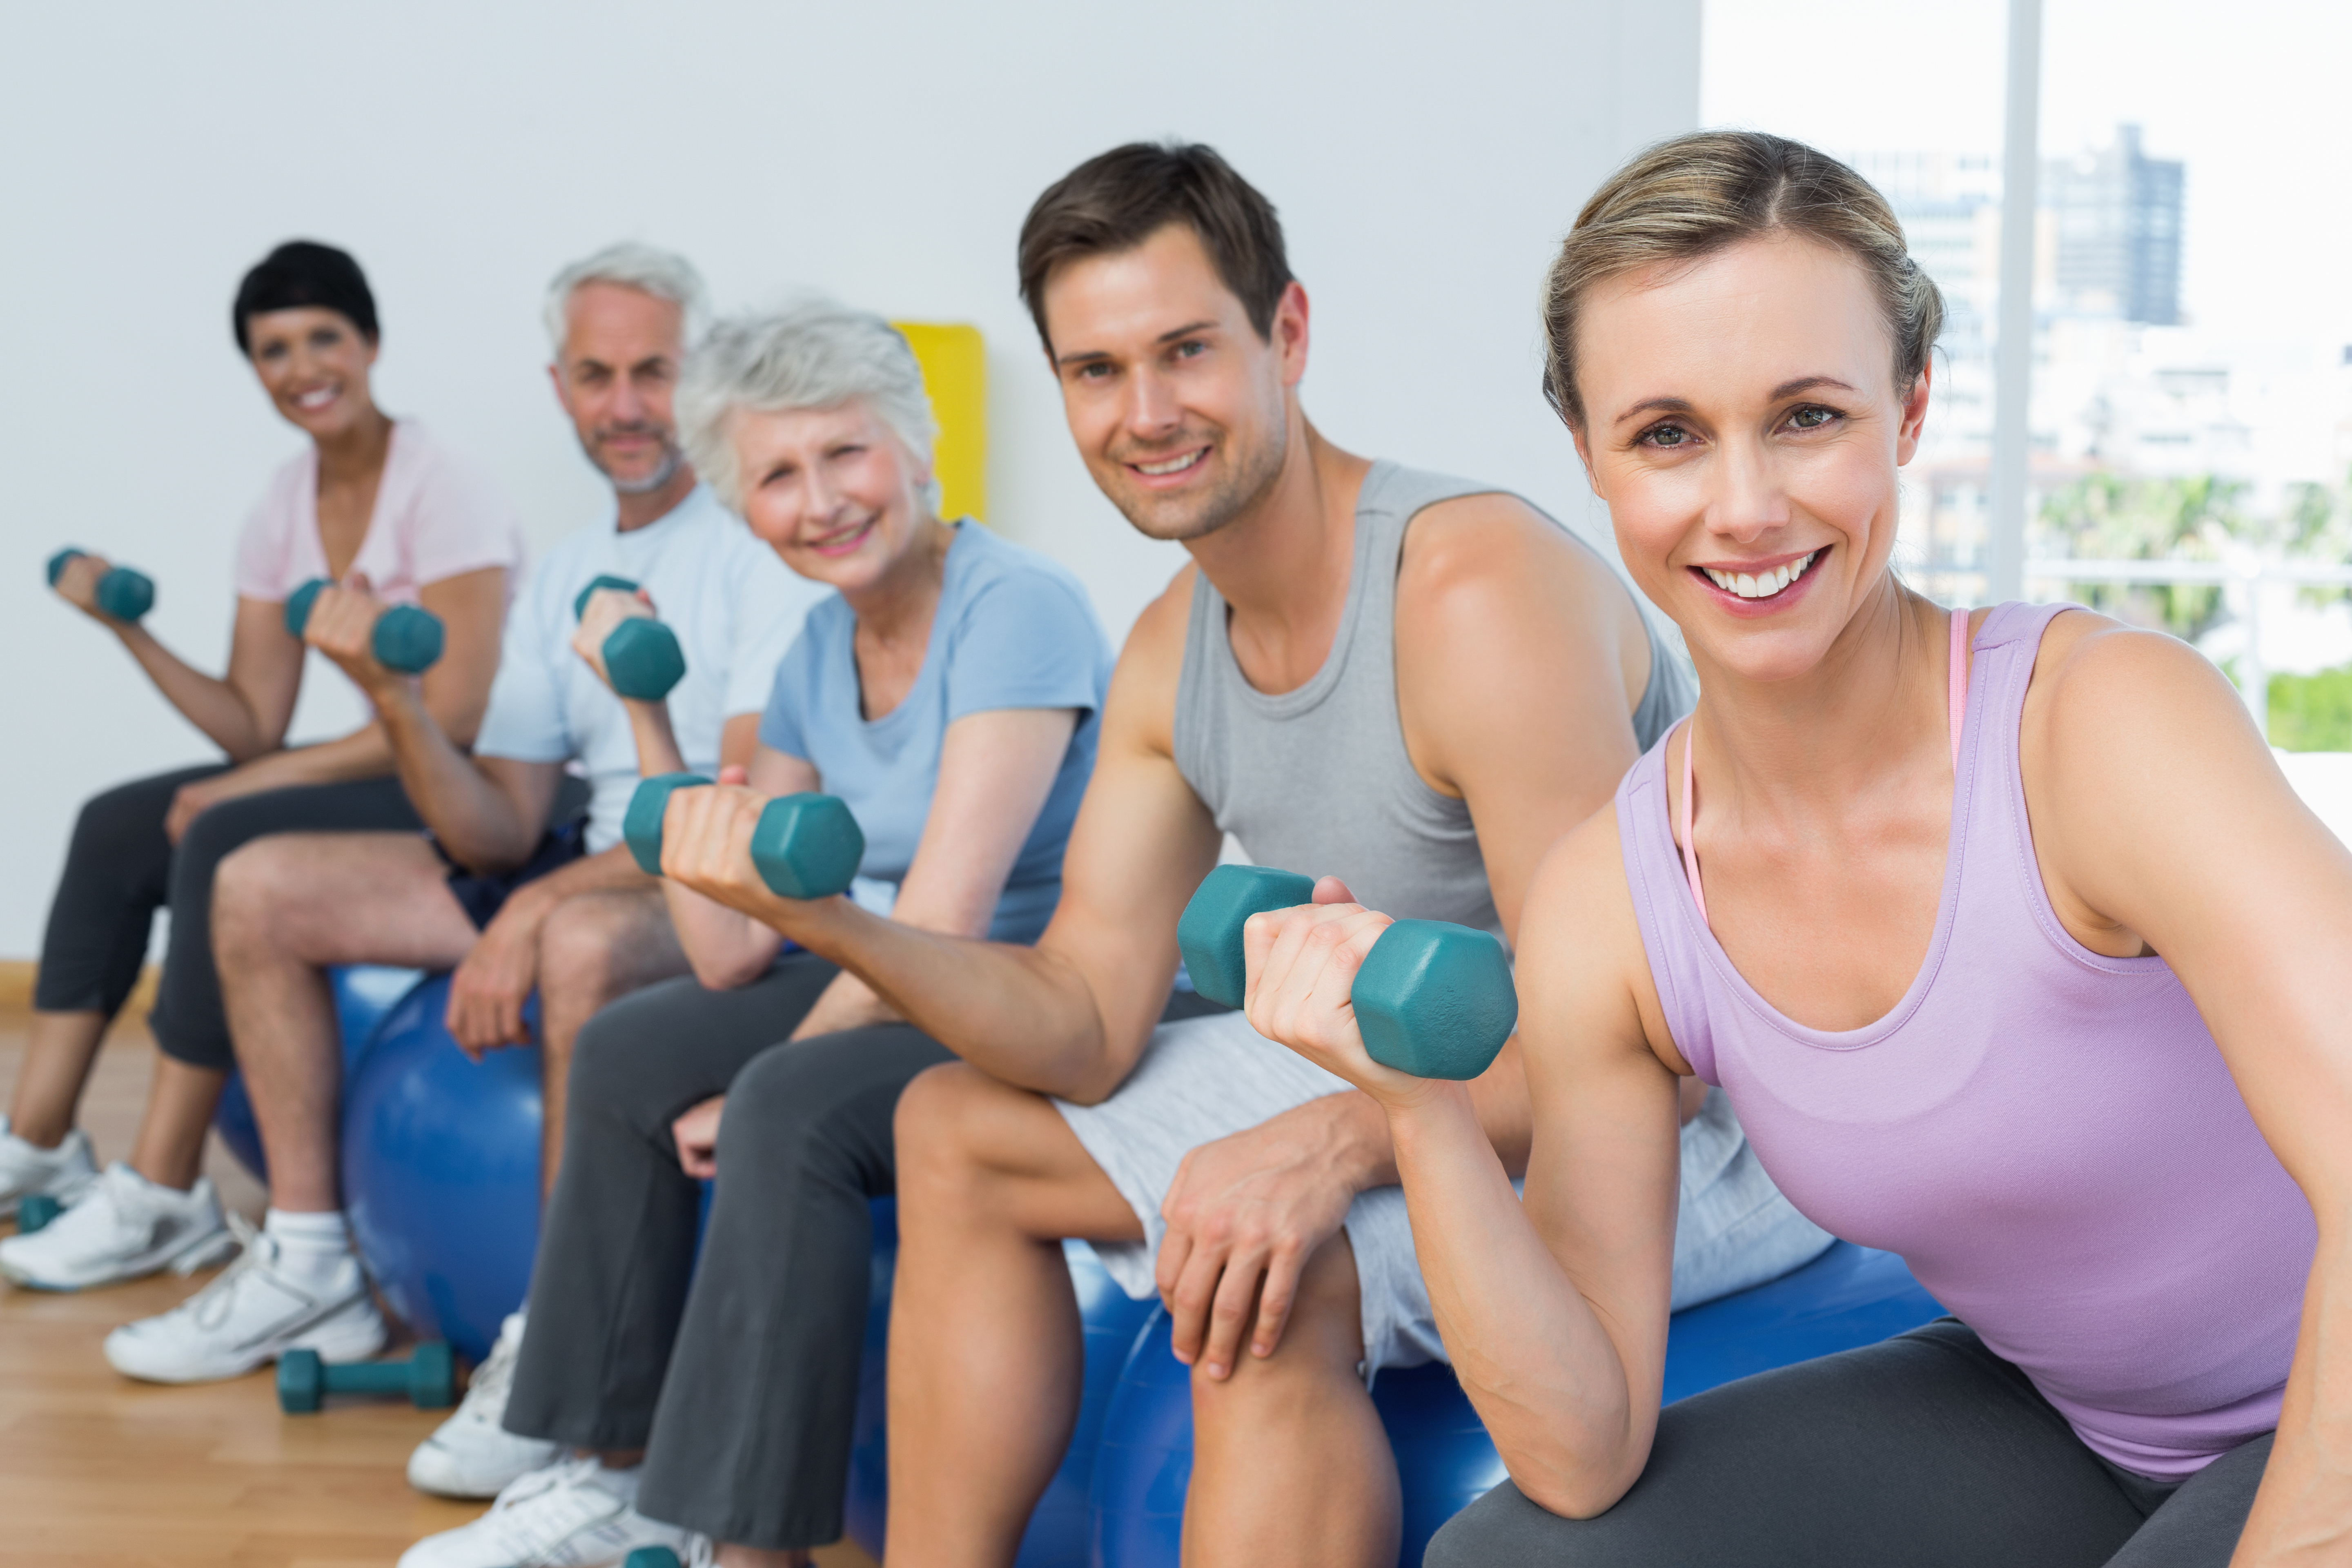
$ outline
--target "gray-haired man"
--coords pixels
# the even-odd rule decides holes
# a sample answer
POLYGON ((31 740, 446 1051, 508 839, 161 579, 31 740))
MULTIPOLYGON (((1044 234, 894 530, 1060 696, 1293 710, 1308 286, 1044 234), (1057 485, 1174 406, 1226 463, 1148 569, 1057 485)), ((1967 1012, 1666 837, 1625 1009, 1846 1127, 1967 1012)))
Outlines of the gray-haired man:
MULTIPOLYGON (((368 647, 377 607, 360 581, 320 593, 306 637, 348 670, 373 700, 392 741, 404 786, 431 831, 265 837, 224 861, 215 889, 215 938, 235 1047, 261 1124, 271 1184, 268 1222, 242 1261, 178 1309, 114 1331, 105 1348, 118 1371, 155 1382, 197 1382, 239 1375, 294 1347, 315 1348, 330 1362, 373 1354, 386 1333, 352 1254, 337 1182, 337 1049, 327 967, 363 963, 454 971, 448 1025, 469 1052, 538 1042, 545 1051, 546 1172, 554 1172, 569 1047, 582 1024, 609 1000, 688 969, 656 880, 638 870, 619 841, 621 820, 640 773, 632 710, 612 693, 585 648, 622 605, 592 602, 581 622, 573 601, 601 575, 637 582, 683 641, 688 674, 667 700, 671 725, 689 765, 704 771, 748 760, 775 668, 816 595, 703 489, 680 455, 670 405, 702 287, 684 259, 639 245, 618 245, 564 270, 550 290, 551 378, 589 458, 613 485, 614 512, 549 551, 511 607, 487 713, 470 757, 455 747, 422 707, 415 680, 377 664, 368 647), (584 818, 558 809, 572 766, 590 785, 584 818), (535 989, 541 1007, 535 1037, 521 1007, 535 989)), ((483 1392, 416 1453, 410 1477, 429 1489, 487 1496, 549 1454, 499 1430, 499 1363, 520 1333, 518 1316, 475 1381, 483 1392)))

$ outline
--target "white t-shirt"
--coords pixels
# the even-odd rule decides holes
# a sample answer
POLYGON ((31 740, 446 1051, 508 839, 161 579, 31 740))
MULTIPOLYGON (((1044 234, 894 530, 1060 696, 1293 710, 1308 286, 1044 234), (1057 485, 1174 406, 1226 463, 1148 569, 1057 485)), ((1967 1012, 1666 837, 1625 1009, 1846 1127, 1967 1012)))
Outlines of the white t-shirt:
POLYGON ((688 672, 667 700, 673 730, 689 769, 715 773, 725 719, 763 710, 782 657, 798 634, 807 609, 829 591, 796 575, 702 486, 669 513, 650 525, 622 534, 611 521, 562 540, 533 568, 506 622, 500 662, 476 744, 476 754, 537 763, 578 762, 593 790, 586 845, 593 854, 619 843, 623 816, 641 774, 634 740, 622 703, 572 647, 575 598, 598 574, 633 579, 651 595, 656 612, 679 637, 688 672))

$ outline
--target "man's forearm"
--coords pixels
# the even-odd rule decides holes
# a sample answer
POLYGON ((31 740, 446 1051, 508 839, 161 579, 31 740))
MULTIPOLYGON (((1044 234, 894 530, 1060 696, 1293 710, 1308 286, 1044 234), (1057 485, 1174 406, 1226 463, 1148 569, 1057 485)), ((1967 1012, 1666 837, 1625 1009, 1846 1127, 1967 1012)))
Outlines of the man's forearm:
POLYGON ((857 975, 894 1011, 973 1065, 1010 1084, 1087 1103, 1107 1098, 1129 1064, 1111 1060, 1095 997, 1074 964, 1041 949, 943 935, 875 916, 842 898, 793 908, 792 919, 771 921, 803 946, 857 975))
POLYGON ((596 892, 659 889, 660 881, 640 870, 625 846, 615 846, 604 851, 584 857, 523 885, 509 897, 507 907, 520 906, 542 918, 545 911, 566 900, 596 892))
POLYGON ((526 862, 536 845, 544 822, 525 821, 515 802, 479 771, 449 740, 425 706, 414 683, 404 682, 397 689, 377 696, 378 714, 401 781, 410 801, 446 853, 476 872, 491 873, 510 869, 526 862))

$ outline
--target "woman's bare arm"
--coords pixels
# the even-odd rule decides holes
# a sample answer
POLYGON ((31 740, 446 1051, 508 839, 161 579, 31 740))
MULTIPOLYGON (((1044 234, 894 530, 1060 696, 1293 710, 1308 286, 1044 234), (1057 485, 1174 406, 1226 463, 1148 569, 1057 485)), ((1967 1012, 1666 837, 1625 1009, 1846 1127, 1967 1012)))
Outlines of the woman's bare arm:
POLYGON ((2149 950, 2163 956, 2199 1006, 2261 1131, 2315 1210, 2319 1239, 2274 1448, 2234 1563, 2303 1563, 2352 1553, 2352 1385, 2336 1372, 2352 1354, 2352 1042, 2336 978, 2352 942, 2352 856, 2290 788, 2236 694, 2203 658, 2169 637, 2122 628, 2088 615, 2067 615, 2045 636, 2021 729, 2021 758, 2036 852, 2054 910, 2079 941, 2116 956, 2149 950))
POLYGON ((1620 859, 1613 812, 1603 809, 1546 856, 1528 895, 1517 973, 1522 1046, 1535 1129, 1522 1206, 1465 1085, 1413 1079, 1370 1062, 1357 1033, 1349 994, 1358 968, 1389 920, 1350 905, 1316 906, 1255 917, 1248 927, 1251 1025, 1366 1090, 1386 1110, 1422 1269, 1450 1358, 1517 1485, 1533 1501, 1558 1513, 1586 1517, 1607 1509, 1637 1479, 1649 1454, 1662 1388, 1679 1165, 1677 1075, 1684 1067, 1664 1039, 1620 859))
MULTIPOLYGON (((1054 787, 1079 716, 1074 710, 992 710, 966 715, 950 725, 943 739, 939 774, 919 848, 898 893, 891 918, 897 922, 952 936, 985 939, 1008 878, 1054 787)), ((798 1039, 898 1018, 898 1015, 859 978, 845 971, 837 975, 793 1035, 798 1039)))
MULTIPOLYGON (((488 568, 424 585, 419 595, 423 606, 444 621, 445 654, 421 679, 424 705, 457 746, 469 745, 478 726, 497 666, 505 604, 505 570, 488 568)), ((222 800, 273 789, 384 776, 396 772, 396 761, 381 722, 373 719, 355 731, 322 743, 266 752, 227 772, 184 789, 166 826, 174 839, 197 812, 222 800)))

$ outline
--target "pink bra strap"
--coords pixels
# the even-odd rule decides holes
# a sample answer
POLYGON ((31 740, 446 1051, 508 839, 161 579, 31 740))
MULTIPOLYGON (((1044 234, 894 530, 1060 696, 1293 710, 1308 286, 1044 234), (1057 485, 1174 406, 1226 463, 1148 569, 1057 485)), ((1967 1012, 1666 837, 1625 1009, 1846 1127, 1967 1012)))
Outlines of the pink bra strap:
MULTIPOLYGON (((1679 815, 1679 848, 1694 901, 1703 924, 1707 922, 1707 913, 1696 857, 1693 825, 1695 816, 1695 711, 1685 722, 1681 797, 1679 815)), ((1958 609, 1949 613, 1950 640, 1948 694, 1950 744, 1957 777, 1967 708, 1969 653, 1969 612, 1958 609)))
POLYGON ((1703 925, 1707 923, 1706 907, 1696 856, 1694 830, 1695 782, 1693 754, 1695 748, 1695 710, 1684 725, 1684 761, 1682 768, 1680 817, 1680 849, 1693 899, 1703 925))

